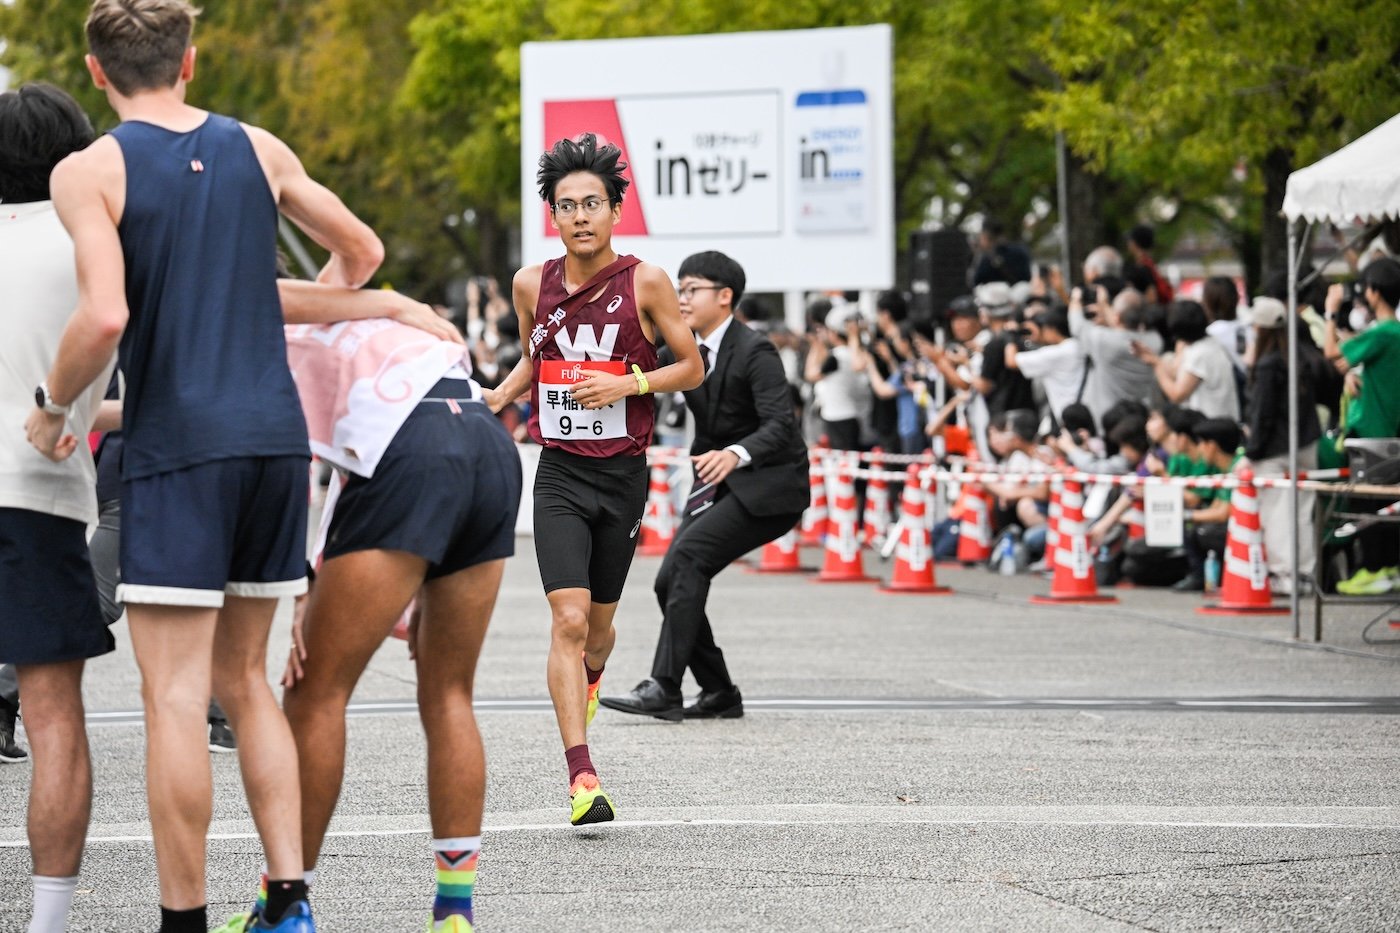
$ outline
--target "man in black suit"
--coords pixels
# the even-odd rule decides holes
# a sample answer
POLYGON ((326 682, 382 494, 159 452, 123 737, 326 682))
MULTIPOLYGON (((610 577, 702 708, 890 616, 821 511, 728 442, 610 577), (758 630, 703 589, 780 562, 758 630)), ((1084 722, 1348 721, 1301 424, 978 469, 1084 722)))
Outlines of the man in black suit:
POLYGON ((731 679, 705 610, 712 578, 740 556, 783 535, 797 524, 809 500, 807 451, 797 426, 783 366, 772 342, 733 318, 732 309, 742 296, 746 280, 742 267, 727 255, 712 251, 689 256, 679 270, 680 310, 685 323, 696 332, 707 373, 700 387, 684 392, 696 431, 691 453, 695 482, 678 530, 658 574, 654 588, 664 617, 651 675, 625 696, 600 698, 606 708, 674 721, 684 718, 734 718, 742 716, 742 695, 731 679), (687 666, 702 689, 694 703, 684 707, 680 687, 687 666))

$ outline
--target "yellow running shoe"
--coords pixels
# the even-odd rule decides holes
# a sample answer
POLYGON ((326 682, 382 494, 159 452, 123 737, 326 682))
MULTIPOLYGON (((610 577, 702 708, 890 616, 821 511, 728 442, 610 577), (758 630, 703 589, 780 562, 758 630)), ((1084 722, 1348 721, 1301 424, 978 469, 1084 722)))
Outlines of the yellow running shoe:
POLYGON ((460 914, 453 914, 441 922, 430 919, 426 928, 426 933, 473 933, 473 924, 460 914))
POLYGON ((251 911, 246 911, 231 916, 220 926, 210 931, 210 933, 244 933, 251 925, 254 919, 251 911))
POLYGON ((586 774, 580 776, 571 789, 570 795, 571 807, 571 823, 576 826, 611 821, 615 819, 616 812, 611 800, 603 791, 595 775, 586 774), (587 778, 593 779, 590 783, 587 778))
POLYGON ((601 683, 601 677, 597 682, 587 685, 587 700, 586 725, 590 725, 596 714, 599 703, 599 690, 601 683))

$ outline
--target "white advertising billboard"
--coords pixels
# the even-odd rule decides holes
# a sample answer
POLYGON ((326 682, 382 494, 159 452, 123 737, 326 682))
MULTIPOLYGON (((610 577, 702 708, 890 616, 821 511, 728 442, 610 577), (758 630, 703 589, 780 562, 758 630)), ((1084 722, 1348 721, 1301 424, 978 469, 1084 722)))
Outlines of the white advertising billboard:
POLYGON ((563 249, 534 183, 539 156, 557 140, 589 131, 623 148, 630 183, 613 246, 673 272, 688 254, 713 248, 729 254, 745 267, 750 291, 889 288, 894 280, 894 234, 891 129, 891 31, 886 25, 812 30, 528 44, 522 45, 522 254, 527 265, 560 255, 563 249))

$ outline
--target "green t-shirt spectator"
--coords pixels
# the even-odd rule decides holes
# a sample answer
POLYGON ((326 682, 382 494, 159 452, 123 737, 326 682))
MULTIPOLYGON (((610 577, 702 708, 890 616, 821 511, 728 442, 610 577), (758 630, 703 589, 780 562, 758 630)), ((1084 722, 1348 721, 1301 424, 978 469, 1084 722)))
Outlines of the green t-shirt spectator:
POLYGON ((1177 453, 1170 456, 1166 465, 1166 472, 1168 476, 1179 477, 1207 475, 1214 472, 1206 463, 1197 460, 1184 453, 1177 453))
MULTIPOLYGON (((1195 488, 1191 491, 1196 492, 1199 497, 1199 503, 1198 508, 1216 500, 1230 501, 1232 489, 1228 488, 1195 488)), ((1199 471, 1188 475, 1204 476, 1209 475, 1218 475, 1221 473, 1206 462, 1194 462, 1199 471)), ((1242 450, 1236 452, 1228 469, 1224 473, 1233 474, 1244 456, 1242 450)))
POLYGON ((1400 322, 1391 319, 1381 321, 1340 346, 1341 351, 1350 366, 1364 365, 1361 397, 1349 408, 1348 431, 1354 436, 1366 438, 1386 438, 1400 435, 1400 322))

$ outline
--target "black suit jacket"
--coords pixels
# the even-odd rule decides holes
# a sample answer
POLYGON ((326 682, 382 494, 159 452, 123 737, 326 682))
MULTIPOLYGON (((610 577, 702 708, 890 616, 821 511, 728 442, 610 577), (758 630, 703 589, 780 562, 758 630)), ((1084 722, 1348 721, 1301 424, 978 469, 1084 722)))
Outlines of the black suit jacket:
MULTIPOLYGON (((684 394, 696 428, 692 455, 739 444, 749 453, 752 462, 731 472, 723 484, 751 515, 767 516, 801 512, 809 505, 808 453, 794 417, 790 391, 777 350, 766 337, 734 319, 726 331, 712 370, 701 386, 684 394)), ((675 360, 668 349, 662 353, 663 364, 675 360)))

